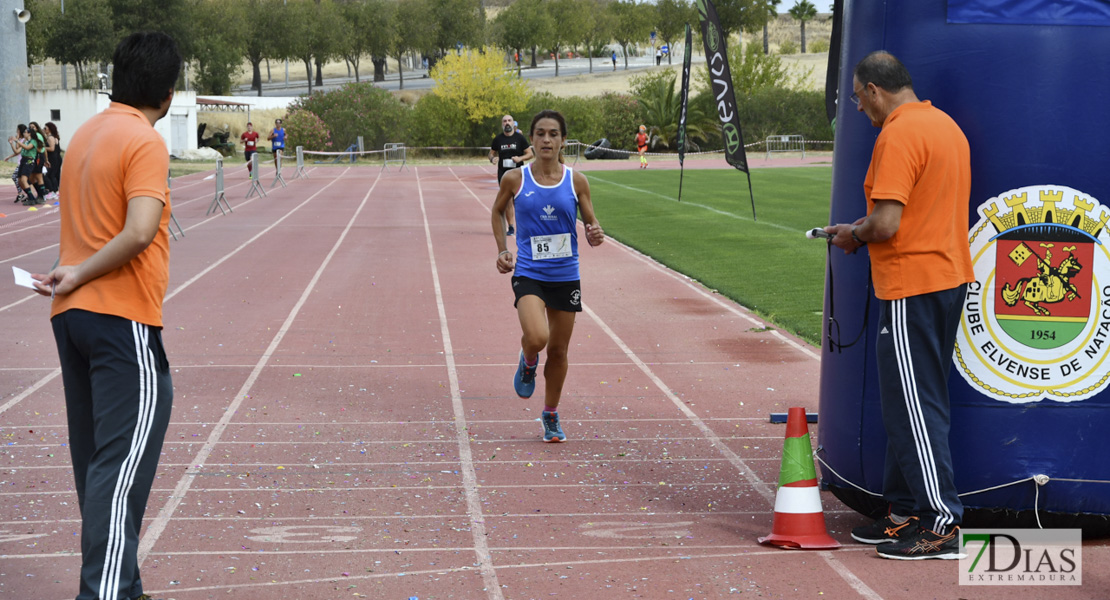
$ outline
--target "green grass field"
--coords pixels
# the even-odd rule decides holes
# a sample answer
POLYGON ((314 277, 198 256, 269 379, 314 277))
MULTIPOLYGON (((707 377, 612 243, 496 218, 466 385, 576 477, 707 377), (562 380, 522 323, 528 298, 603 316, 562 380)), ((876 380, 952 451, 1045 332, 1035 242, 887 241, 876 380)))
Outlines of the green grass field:
POLYGON ((681 203, 678 199, 679 170, 613 171, 588 173, 595 210, 607 234, 749 308, 779 326, 815 344, 820 344, 826 251, 826 242, 804 238, 805 230, 828 223, 832 167, 753 169, 752 178, 758 221, 753 221, 745 174, 734 170, 685 170, 681 203))

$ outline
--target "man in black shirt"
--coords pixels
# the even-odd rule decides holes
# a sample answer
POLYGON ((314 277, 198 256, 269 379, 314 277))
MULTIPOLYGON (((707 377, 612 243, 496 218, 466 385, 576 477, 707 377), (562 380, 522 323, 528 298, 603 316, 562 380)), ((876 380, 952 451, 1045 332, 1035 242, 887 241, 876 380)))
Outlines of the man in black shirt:
MULTIPOLYGON (((489 154, 489 160, 497 165, 498 169, 497 174, 499 184, 505 172, 522 166, 524 162, 534 157, 533 151, 527 139, 515 126, 515 121, 511 115, 504 115, 502 119, 503 132, 497 135, 493 140, 489 154)), ((505 214, 508 226, 505 234, 510 235, 515 234, 515 213, 511 202, 505 214)))

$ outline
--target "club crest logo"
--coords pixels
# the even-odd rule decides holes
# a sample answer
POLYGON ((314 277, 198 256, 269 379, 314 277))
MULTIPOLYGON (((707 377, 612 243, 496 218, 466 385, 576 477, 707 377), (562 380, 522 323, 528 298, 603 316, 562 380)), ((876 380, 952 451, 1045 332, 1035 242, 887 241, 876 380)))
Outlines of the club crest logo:
POLYGON ((1110 381, 1110 361, 1105 361, 1110 348, 1110 252, 1104 243, 1110 210, 1084 192, 1065 187, 1045 185, 1019 188, 990 199, 979 206, 979 220, 968 235, 976 280, 969 285, 954 358, 957 368, 968 383, 989 397, 1012 403, 1029 403, 1047 399, 1064 402, 1083 400, 1103 390, 1110 381))

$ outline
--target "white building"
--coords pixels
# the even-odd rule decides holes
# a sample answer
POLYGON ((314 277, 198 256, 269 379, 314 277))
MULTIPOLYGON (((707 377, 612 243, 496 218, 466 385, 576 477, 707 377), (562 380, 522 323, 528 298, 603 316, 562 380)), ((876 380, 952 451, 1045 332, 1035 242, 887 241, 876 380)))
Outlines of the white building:
MULTIPOLYGON (((63 147, 78 127, 94 115, 107 108, 110 102, 106 91, 81 89, 77 90, 30 90, 30 120, 42 124, 53 121, 58 128, 63 147)), ((180 155, 184 150, 197 150, 197 117, 196 92, 176 91, 168 115, 156 123, 155 128, 163 137, 171 155, 180 155)))

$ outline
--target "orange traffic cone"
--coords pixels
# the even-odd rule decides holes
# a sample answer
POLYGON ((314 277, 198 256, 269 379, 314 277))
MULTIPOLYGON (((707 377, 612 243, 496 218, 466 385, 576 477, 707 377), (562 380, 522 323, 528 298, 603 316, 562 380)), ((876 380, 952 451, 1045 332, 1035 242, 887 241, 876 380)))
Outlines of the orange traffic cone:
POLYGON ((828 535, 821 503, 804 408, 794 407, 789 409, 785 441, 780 473, 780 481, 776 496, 772 532, 769 536, 758 538, 759 543, 798 549, 832 549, 840 547, 839 543, 828 535))

